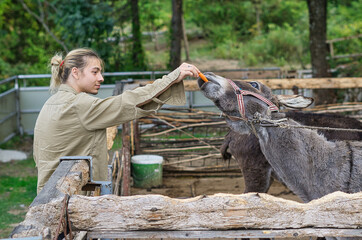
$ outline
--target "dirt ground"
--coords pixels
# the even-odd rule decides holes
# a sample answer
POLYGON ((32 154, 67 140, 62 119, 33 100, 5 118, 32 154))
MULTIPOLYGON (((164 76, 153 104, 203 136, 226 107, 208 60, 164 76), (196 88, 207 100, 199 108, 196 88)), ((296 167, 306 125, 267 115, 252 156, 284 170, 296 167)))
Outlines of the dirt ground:
MULTIPOLYGON (((218 193, 238 194, 242 194, 245 188, 243 177, 174 177, 164 177, 162 186, 158 188, 146 189, 137 188, 131 187, 131 195, 161 194, 167 196, 174 198, 186 198, 193 197, 201 195, 212 195, 218 193)), ((302 202, 298 197, 282 184, 277 181, 274 181, 268 193, 269 194, 286 199, 295 201, 302 202)))

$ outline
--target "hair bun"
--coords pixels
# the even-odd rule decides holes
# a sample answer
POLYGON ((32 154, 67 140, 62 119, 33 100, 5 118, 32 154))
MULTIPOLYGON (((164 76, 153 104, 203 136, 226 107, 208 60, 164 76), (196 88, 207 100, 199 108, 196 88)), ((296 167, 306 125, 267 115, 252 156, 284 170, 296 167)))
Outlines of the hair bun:
POLYGON ((58 55, 54 55, 56 56, 52 57, 51 62, 50 62, 52 66, 60 66, 62 62, 63 58, 62 60, 62 56, 58 55))

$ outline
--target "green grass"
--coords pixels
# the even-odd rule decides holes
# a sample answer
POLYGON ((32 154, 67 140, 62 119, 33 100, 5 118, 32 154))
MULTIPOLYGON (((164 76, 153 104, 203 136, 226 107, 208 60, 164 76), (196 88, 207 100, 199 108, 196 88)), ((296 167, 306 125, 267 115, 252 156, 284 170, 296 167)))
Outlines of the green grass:
POLYGON ((36 196, 36 192, 37 178, 34 160, 31 158, 23 161, 14 161, 7 163, 0 163, 0 207, 1 211, 0 218, 0 238, 7 238, 15 226, 23 220, 27 211, 28 207, 36 196))

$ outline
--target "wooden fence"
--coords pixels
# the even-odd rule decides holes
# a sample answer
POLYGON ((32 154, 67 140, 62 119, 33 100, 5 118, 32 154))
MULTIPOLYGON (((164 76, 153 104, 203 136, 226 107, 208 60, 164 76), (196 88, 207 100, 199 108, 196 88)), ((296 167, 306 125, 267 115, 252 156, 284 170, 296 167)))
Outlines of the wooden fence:
POLYGON ((305 204, 278 198, 265 194, 252 193, 239 195, 217 194, 210 196, 200 196, 188 199, 177 199, 159 195, 152 195, 121 197, 113 195, 90 197, 77 195, 89 182, 89 164, 87 160, 80 159, 76 161, 62 161, 44 188, 34 200, 24 220, 13 231, 10 237, 14 238, 40 236, 44 239, 53 239, 62 231, 66 232, 67 225, 72 234, 81 231, 86 231, 89 238, 209 238, 219 237, 228 238, 253 237, 300 237, 315 236, 362 237, 362 192, 353 194, 336 192, 305 204))

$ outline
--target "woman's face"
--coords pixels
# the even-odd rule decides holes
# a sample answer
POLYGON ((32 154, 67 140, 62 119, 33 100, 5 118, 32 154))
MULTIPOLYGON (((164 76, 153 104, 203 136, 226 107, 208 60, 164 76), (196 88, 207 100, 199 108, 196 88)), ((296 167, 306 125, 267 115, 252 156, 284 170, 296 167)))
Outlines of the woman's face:
POLYGON ((79 72, 77 84, 80 91, 80 92, 84 92, 92 94, 97 94, 101 84, 104 80, 102 75, 101 73, 102 69, 101 64, 99 59, 95 58, 90 58, 88 59, 88 63, 86 66, 83 70, 79 72))

